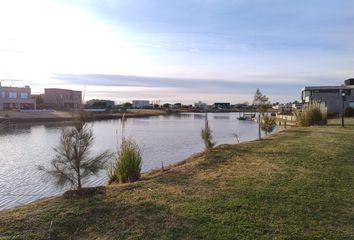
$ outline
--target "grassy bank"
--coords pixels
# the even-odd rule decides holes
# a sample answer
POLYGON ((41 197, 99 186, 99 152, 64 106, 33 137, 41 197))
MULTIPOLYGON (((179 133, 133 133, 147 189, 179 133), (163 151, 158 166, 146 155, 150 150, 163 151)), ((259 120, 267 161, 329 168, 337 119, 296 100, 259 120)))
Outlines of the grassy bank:
POLYGON ((328 126, 290 129, 260 141, 256 141, 234 145, 221 145, 207 156, 200 154, 188 159, 184 163, 163 172, 156 171, 145 174, 143 181, 122 186, 108 186, 104 194, 98 194, 91 198, 67 199, 60 197, 45 200, 0 212, 0 238, 37 239, 68 239, 72 238, 127 239, 354 239, 354 124, 345 128, 340 128, 335 120, 328 126))

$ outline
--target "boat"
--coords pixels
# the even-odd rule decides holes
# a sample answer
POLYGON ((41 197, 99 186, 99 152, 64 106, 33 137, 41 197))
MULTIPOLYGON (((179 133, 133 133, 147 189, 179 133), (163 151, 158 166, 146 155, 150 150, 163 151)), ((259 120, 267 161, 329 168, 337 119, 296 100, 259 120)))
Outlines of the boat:
POLYGON ((241 120, 253 120, 251 119, 255 118, 255 114, 248 114, 242 113, 244 114, 236 119, 241 120))

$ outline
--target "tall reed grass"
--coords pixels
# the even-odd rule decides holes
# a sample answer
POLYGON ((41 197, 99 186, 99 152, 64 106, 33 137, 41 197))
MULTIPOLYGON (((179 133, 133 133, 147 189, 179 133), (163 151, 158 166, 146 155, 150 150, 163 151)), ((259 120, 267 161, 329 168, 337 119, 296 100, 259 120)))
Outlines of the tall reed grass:
POLYGON ((124 183, 136 181, 140 179, 141 172, 142 158, 142 153, 140 148, 136 142, 133 139, 125 137, 125 114, 123 114, 121 121, 121 129, 122 133, 121 139, 121 143, 117 152, 115 161, 108 167, 107 171, 108 183, 110 184, 114 182, 124 183))
POLYGON ((326 125, 327 123, 327 117, 328 113, 327 111, 327 107, 323 106, 321 106, 321 103, 317 101, 312 101, 305 105, 302 111, 297 111, 295 112, 296 120, 299 126, 303 126, 322 125, 326 125))
POLYGON ((201 133, 201 137, 204 143, 205 151, 207 152, 211 151, 214 146, 215 146, 215 142, 211 141, 213 140, 212 131, 209 126, 208 117, 206 113, 205 116, 205 121, 204 128, 202 128, 201 133))
POLYGON ((122 143, 119 150, 117 154, 116 161, 109 166, 108 171, 108 175, 109 183, 116 182, 122 183, 133 182, 139 180, 141 175, 142 155, 141 150, 135 141, 131 139, 123 139, 122 143))

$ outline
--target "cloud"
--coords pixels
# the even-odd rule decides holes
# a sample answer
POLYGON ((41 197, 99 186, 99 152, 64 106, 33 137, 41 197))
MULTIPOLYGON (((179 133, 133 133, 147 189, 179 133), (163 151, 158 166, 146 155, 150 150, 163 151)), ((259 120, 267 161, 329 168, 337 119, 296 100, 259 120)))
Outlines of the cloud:
POLYGON ((268 83, 252 82, 243 82, 223 80, 217 79, 213 80, 207 79, 197 79, 175 78, 147 77, 117 75, 99 74, 56 74, 52 76, 54 79, 61 80, 63 84, 82 84, 101 86, 132 87, 157 88, 182 89, 189 92, 229 93, 241 93, 246 91, 253 92, 257 88, 265 89, 269 94, 285 93, 295 95, 304 86, 300 83, 273 83, 269 80, 268 83))

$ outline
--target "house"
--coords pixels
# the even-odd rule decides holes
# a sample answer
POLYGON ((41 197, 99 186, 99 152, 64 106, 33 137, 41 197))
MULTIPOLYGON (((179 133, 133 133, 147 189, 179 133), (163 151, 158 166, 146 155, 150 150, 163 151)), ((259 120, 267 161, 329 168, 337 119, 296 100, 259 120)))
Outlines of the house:
POLYGON ((324 106, 326 106, 329 113, 336 114, 340 113, 342 110, 342 105, 344 102, 344 109, 348 107, 354 108, 354 78, 345 80, 344 85, 338 86, 307 86, 302 89, 302 100, 305 104, 311 101, 316 101, 320 102, 324 106), (342 94, 345 98, 343 100, 342 94))
POLYGON ((213 108, 216 109, 230 109, 231 107, 230 103, 221 102, 217 102, 213 104, 213 108))
POLYGON ((272 109, 277 110, 281 112, 284 111, 285 107, 286 108, 285 104, 276 104, 278 105, 274 105, 273 104, 272 109))
POLYGON ((278 103, 277 105, 273 105, 272 108, 273 109, 278 111, 279 112, 290 112, 292 108, 292 103, 288 103, 282 104, 284 103, 278 103))
POLYGON ((150 104, 150 101, 146 100, 133 100, 132 103, 132 107, 135 108, 152 108, 152 104, 150 104))
POLYGON ((82 106, 82 93, 81 91, 77 91, 66 89, 50 88, 46 88, 45 91, 43 98, 44 104, 50 108, 61 110, 79 110, 82 106))
POLYGON ((247 103, 236 103, 238 104, 234 104, 233 108, 238 109, 245 109, 249 108, 249 104, 247 103))
POLYGON ((15 87, 1 86, 1 81, 0 83, 0 110, 17 109, 36 109, 36 100, 31 98, 31 89, 29 86, 21 87, 15 87))
POLYGON ((292 106, 292 110, 301 110, 303 108, 303 104, 299 103, 293 103, 292 106))

